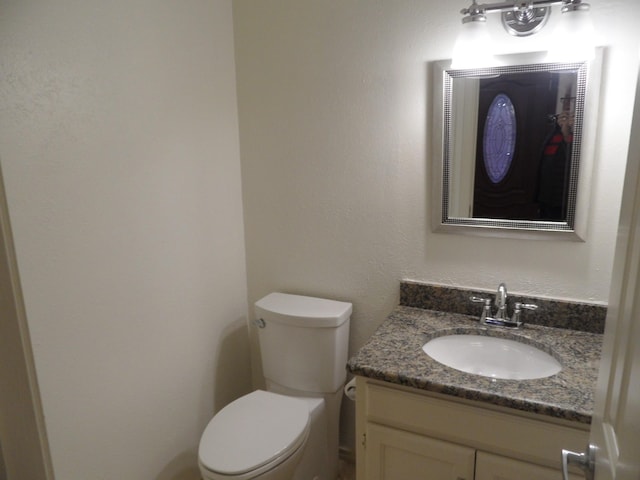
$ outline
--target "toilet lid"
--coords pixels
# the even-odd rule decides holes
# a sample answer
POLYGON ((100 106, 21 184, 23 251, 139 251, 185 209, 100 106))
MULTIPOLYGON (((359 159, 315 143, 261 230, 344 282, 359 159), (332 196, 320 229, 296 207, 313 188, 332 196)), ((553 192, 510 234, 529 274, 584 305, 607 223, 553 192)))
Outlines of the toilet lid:
POLYGON ((258 468, 289 451, 293 452, 305 439, 309 423, 309 408, 305 402, 295 398, 257 390, 234 401, 214 416, 207 426, 200 441, 199 456, 201 464, 211 471, 229 475, 238 475, 258 468))

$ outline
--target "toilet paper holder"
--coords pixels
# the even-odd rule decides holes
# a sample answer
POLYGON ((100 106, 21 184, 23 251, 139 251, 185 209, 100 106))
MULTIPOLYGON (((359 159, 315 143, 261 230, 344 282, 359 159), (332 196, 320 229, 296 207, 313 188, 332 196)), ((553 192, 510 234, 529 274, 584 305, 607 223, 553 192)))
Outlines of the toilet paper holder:
POLYGON ((352 401, 356 401, 356 380, 357 379, 353 378, 345 385, 344 390, 344 395, 352 401))

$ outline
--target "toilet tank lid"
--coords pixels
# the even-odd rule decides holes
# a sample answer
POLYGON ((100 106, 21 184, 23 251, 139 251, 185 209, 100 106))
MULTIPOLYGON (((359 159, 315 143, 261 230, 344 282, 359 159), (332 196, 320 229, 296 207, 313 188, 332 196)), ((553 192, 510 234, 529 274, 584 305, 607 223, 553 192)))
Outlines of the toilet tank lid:
POLYGON ((337 327, 349 319, 352 312, 352 303, 320 298, 275 292, 266 296, 255 303, 257 317, 267 316, 269 320, 282 323, 304 327, 337 327))

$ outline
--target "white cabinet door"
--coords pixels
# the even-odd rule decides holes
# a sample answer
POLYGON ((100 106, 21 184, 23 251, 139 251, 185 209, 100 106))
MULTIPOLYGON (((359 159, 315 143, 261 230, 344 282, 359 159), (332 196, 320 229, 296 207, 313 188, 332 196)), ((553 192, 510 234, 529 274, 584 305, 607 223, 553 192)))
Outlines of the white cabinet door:
MULTIPOLYGON (((563 474, 558 470, 529 463, 479 451, 476 458, 476 467, 475 480, 560 480, 563 474)), ((582 476, 570 474, 570 480, 581 480, 582 476)))
POLYGON ((368 423, 366 427, 366 441, 365 460, 366 476, 367 480, 473 480, 474 474, 475 453, 474 449, 375 424, 368 423))

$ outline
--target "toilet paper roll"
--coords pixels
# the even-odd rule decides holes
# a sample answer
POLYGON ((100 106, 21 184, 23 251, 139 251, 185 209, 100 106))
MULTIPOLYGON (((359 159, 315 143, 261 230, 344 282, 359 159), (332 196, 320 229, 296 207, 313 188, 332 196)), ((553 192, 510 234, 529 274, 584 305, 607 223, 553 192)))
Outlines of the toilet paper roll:
POLYGON ((353 378, 345 385, 344 390, 345 395, 351 400, 354 401, 356 400, 356 382, 355 378, 353 378))

